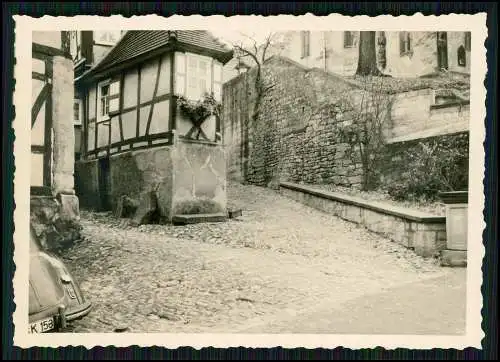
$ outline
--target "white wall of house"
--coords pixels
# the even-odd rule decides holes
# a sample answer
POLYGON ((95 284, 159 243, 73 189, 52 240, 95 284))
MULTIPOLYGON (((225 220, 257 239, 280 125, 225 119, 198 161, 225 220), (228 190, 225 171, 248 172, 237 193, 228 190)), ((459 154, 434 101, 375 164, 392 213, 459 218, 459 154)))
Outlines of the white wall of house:
POLYGON ((240 74, 236 68, 238 62, 237 58, 234 58, 224 65, 223 70, 223 76, 224 82, 226 82, 236 77, 240 74))
MULTIPOLYGON (((92 45, 93 59, 93 64, 99 62, 111 49, 119 40, 123 36, 125 32, 120 30, 116 31, 94 31, 92 35, 93 35, 92 45)), ((81 59, 82 55, 82 31, 72 31, 70 38, 70 51, 73 58, 76 63, 81 59)))
POLYGON ((387 41, 386 52, 387 65, 384 72, 395 77, 416 77, 432 73, 437 70, 437 41, 435 32, 410 32, 409 35, 410 42, 409 51, 405 52, 401 52, 400 45, 400 32, 386 32, 386 37, 387 41))
POLYGON ((32 42, 35 43, 59 49, 61 49, 62 45, 61 32, 59 31, 33 31, 32 34, 32 42))
POLYGON ((430 89, 422 89, 424 90, 412 91, 398 94, 394 100, 391 112, 391 130, 387 140, 390 143, 410 140, 466 131, 469 129, 470 113, 470 108, 468 104, 450 104, 446 106, 435 106, 435 92, 430 89))
POLYGON ((350 37, 351 41, 347 41, 345 32, 328 32, 326 35, 326 69, 333 73, 343 75, 351 75, 356 72, 358 60, 358 54, 359 32, 351 32, 350 37))
POLYGON ((470 32, 468 36, 465 32, 448 32, 448 58, 449 70, 451 71, 470 74, 471 66, 470 36, 470 32), (465 64, 459 62, 458 51, 461 46, 462 46, 465 52, 465 64), (469 37, 469 41, 467 41, 467 37, 469 37))
POLYGON ((94 41, 93 48, 94 64, 100 61, 110 50, 119 40, 121 37, 123 32, 119 30, 114 31, 94 31, 93 34, 94 41))
MULTIPOLYGON (((307 67, 323 69, 333 73, 345 76, 350 76, 355 74, 357 67, 359 52, 359 31, 351 31, 349 36, 343 31, 322 32, 318 31, 304 32, 296 31, 282 32, 279 45, 267 52, 271 55, 277 54, 287 57, 307 67)), ((386 39, 386 66, 382 71, 395 77, 416 77, 429 74, 438 70, 437 32, 409 32, 407 45, 403 51, 401 45, 402 32, 384 32, 386 39)), ((447 32, 448 46, 448 70, 470 74, 470 48, 465 46, 466 42, 464 32, 447 32), (458 65, 457 51, 462 44, 466 49, 466 66, 458 65)), ((380 55, 377 48, 377 62, 380 62, 380 55)), ((375 42, 378 42, 378 34, 375 42)))

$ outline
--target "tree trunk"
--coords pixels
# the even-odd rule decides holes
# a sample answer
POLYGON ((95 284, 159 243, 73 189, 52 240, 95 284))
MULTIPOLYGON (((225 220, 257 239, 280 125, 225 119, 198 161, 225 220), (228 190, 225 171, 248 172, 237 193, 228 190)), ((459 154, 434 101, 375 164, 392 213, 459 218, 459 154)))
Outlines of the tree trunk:
POLYGON ((377 67, 376 50, 375 31, 360 31, 358 64, 356 75, 369 75, 378 76, 382 75, 382 74, 377 67))

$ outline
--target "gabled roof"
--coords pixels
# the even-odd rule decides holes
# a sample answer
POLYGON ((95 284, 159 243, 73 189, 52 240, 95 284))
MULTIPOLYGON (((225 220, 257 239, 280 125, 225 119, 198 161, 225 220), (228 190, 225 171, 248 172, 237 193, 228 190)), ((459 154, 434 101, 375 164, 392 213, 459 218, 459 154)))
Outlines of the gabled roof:
POLYGON ((96 74, 128 63, 132 63, 139 57, 147 57, 148 53, 154 52, 170 46, 180 49, 184 49, 208 54, 224 64, 228 62, 233 56, 233 51, 217 40, 210 32, 203 30, 184 30, 170 31, 148 30, 138 30, 134 31, 128 31, 100 62, 99 62, 80 78, 87 78, 92 74, 96 74))

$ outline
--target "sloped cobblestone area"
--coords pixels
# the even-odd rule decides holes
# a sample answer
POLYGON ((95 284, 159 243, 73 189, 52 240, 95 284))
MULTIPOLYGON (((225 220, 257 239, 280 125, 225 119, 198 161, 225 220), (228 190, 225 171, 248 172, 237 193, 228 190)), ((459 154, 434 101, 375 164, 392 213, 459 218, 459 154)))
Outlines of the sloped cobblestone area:
POLYGON ((253 326, 263 325, 279 314, 294 315, 320 306, 337 305, 370 293, 376 293, 387 288, 439 276, 445 272, 434 259, 422 259, 409 250, 343 220, 320 212, 280 196, 276 191, 259 187, 230 184, 228 190, 230 206, 243 209, 242 216, 223 223, 212 223, 181 226, 159 225, 130 226, 127 219, 116 219, 109 213, 91 213, 82 211, 83 240, 64 254, 64 259, 80 283, 83 293, 92 300, 94 307, 89 315, 71 324, 69 330, 75 332, 191 332, 232 333, 253 326))

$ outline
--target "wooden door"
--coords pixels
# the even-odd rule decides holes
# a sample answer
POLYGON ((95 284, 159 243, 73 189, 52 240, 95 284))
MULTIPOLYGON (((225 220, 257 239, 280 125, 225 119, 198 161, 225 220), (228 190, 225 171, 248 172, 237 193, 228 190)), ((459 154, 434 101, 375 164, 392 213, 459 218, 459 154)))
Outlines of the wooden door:
POLYGON ((109 158, 105 157, 99 159, 98 164, 98 178, 99 186, 100 200, 101 210, 106 211, 111 210, 110 195, 111 187, 110 182, 111 184, 109 158))
POLYGON ((31 120, 31 194, 50 194, 52 181, 51 165, 52 155, 52 82, 53 78, 52 65, 52 57, 45 53, 33 51, 32 56, 32 97, 31 120))

